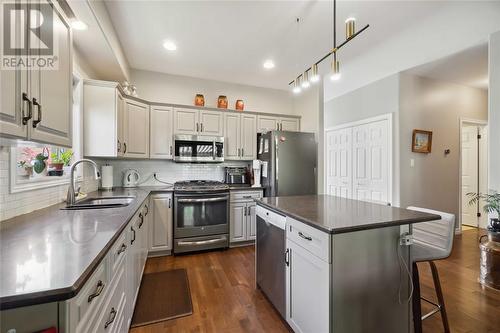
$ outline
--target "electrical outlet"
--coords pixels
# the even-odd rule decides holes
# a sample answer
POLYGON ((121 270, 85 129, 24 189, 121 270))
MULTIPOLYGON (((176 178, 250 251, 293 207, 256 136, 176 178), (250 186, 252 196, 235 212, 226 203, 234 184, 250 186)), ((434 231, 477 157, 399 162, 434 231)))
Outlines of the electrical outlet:
POLYGON ((400 245, 403 246, 409 246, 413 244, 413 236, 409 234, 406 233, 400 236, 400 245))

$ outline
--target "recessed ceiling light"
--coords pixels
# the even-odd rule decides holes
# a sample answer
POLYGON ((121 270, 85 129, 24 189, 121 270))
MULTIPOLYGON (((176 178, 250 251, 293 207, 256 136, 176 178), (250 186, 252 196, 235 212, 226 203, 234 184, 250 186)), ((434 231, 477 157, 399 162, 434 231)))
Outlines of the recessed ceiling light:
POLYGON ((163 43, 163 47, 167 50, 169 51, 173 51, 177 50, 177 46, 176 45, 173 41, 169 40, 167 40, 163 43))
POLYGON ((77 20, 71 22, 71 27, 76 30, 87 30, 88 28, 87 24, 81 21, 77 20))
POLYGON ((263 67, 266 69, 271 69, 275 67, 275 65, 273 61, 269 59, 267 60, 263 63, 263 67))

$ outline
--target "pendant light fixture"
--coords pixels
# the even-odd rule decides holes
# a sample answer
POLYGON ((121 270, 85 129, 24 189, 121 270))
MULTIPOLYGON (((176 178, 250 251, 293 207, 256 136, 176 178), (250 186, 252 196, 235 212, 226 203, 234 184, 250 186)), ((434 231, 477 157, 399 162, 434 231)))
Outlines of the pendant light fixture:
MULTIPOLYGON (((293 87, 293 93, 300 93, 301 87, 306 88, 310 86, 309 82, 318 82, 320 78, 318 71, 318 65, 332 55, 330 80, 335 81, 341 79, 340 62, 337 57, 337 54, 340 49, 346 45, 364 31, 369 28, 369 23, 360 30, 356 32, 355 26, 356 20, 354 17, 350 17, 345 20, 345 26, 346 30, 345 33, 346 39, 337 46, 336 36, 337 32, 336 31, 337 20, 336 15, 336 0, 333 0, 333 49, 316 62, 309 68, 308 68, 294 80, 288 83, 293 87), (301 82, 302 79, 302 86, 301 82)), ((299 23, 299 19, 297 17, 297 23, 299 23)))

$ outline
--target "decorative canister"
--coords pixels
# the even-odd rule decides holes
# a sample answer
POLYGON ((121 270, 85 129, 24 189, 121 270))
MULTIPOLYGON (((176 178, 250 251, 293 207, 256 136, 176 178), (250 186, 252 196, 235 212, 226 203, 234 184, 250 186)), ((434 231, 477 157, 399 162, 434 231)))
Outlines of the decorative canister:
POLYGON ((244 109, 244 101, 242 100, 237 100, 236 102, 235 109, 241 111, 245 110, 244 109))
POLYGON ((479 240, 480 254, 480 274, 479 281, 482 285, 490 287, 495 289, 500 290, 500 230, 489 227, 488 234, 481 236, 479 240), (487 241, 483 242, 484 237, 487 237, 487 241))
POLYGON ((195 106, 203 106, 205 105, 205 101, 204 96, 203 94, 196 94, 194 104, 195 102, 195 106))
POLYGON ((226 96, 222 95, 221 94, 218 98, 217 108, 227 109, 228 105, 228 101, 226 96))

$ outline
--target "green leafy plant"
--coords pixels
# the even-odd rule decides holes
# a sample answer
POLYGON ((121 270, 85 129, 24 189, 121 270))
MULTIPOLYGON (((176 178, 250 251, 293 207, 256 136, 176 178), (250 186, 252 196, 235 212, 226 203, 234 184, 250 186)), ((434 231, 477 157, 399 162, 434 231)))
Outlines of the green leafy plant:
POLYGON ((61 155, 55 152, 52 152, 51 155, 51 159, 50 163, 53 164, 64 164, 64 162, 61 156, 62 154, 61 155))
POLYGON ((485 203, 483 210, 488 213, 496 213, 499 219, 500 217, 500 193, 496 192, 489 194, 475 193, 471 192, 466 194, 470 198, 469 205, 473 205, 483 200, 485 203))
POLYGON ((61 153, 60 157, 63 162, 65 166, 69 166, 71 162, 71 160, 73 156, 73 152, 71 149, 67 149, 61 153))

